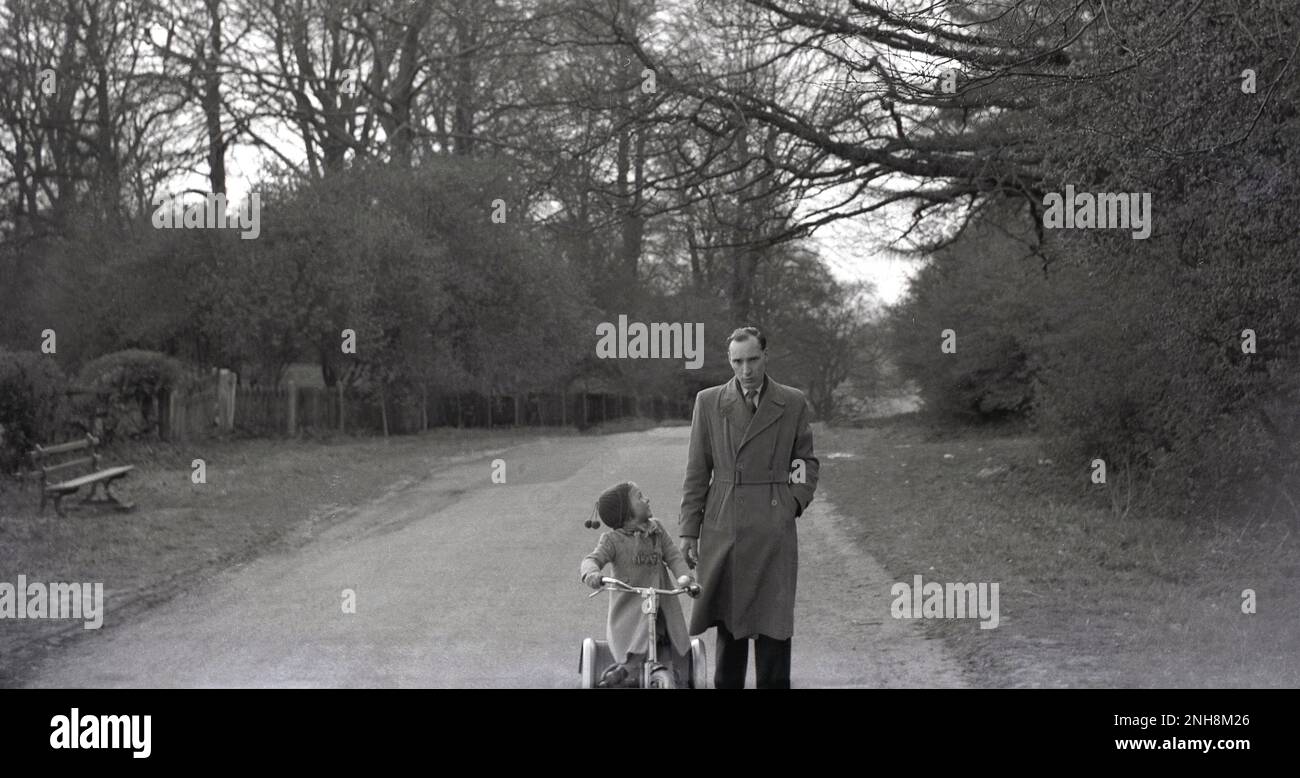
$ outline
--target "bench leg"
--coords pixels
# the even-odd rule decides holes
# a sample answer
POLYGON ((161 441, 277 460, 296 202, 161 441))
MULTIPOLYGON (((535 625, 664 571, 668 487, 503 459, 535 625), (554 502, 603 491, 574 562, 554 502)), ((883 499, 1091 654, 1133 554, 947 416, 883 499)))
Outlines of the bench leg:
POLYGON ((114 478, 108 481, 96 482, 92 484, 89 493, 80 501, 80 505, 108 505, 119 511, 128 511, 134 508, 134 504, 122 499, 112 488, 118 479, 114 478))
POLYGON ((54 505, 57 515, 61 518, 67 518, 67 514, 62 502, 66 494, 60 493, 54 497, 54 505))
POLYGON ((124 511, 128 511, 134 509, 134 504, 123 500, 112 490, 117 478, 104 483, 104 490, 108 500, 112 502, 117 510, 124 511))
POLYGON ((102 497, 98 498, 95 496, 100 493, 102 484, 100 482, 96 482, 91 485, 89 493, 82 501, 83 503, 102 502, 106 499, 102 497))

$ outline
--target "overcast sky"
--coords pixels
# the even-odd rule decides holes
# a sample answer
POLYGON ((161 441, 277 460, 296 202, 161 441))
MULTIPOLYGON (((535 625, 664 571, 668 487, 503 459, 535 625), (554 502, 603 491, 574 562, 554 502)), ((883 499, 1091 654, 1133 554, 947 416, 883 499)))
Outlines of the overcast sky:
MULTIPOLYGON (((835 276, 846 281, 866 280, 873 284, 880 302, 887 305, 897 302, 904 291, 908 280, 918 267, 917 261, 892 256, 886 245, 889 239, 897 236, 907 223, 907 206, 900 206, 885 213, 835 222, 821 227, 811 239, 835 276)), ((263 160, 273 157, 250 145, 242 144, 231 148, 228 158, 228 202, 232 208, 246 199, 252 181, 257 181, 263 160)), ((200 191, 208 186, 206 174, 195 173, 184 184, 200 191)), ((294 152, 292 144, 286 142, 281 149, 290 159, 301 155, 294 152)))

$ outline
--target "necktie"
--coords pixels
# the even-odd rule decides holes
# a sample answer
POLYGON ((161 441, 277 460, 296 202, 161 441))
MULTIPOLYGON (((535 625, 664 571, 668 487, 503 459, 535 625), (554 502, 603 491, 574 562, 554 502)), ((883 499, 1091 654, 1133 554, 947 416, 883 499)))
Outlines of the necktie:
POLYGON ((757 390, 749 390, 744 393, 748 405, 753 413, 757 413, 757 390))

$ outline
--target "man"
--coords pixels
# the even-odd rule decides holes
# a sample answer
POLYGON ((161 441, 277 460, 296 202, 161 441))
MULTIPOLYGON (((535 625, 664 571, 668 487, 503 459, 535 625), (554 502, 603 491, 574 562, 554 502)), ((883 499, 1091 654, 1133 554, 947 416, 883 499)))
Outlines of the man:
POLYGON ((693 636, 717 627, 715 688, 743 688, 747 670, 750 638, 754 638, 757 688, 789 688, 797 561, 796 519, 812 500, 819 474, 810 427, 812 409, 801 391, 775 382, 766 375, 767 341, 757 328, 743 326, 728 337, 728 357, 736 378, 698 393, 694 407, 680 521, 681 548, 689 566, 696 567, 703 593, 694 605, 689 630, 693 636))

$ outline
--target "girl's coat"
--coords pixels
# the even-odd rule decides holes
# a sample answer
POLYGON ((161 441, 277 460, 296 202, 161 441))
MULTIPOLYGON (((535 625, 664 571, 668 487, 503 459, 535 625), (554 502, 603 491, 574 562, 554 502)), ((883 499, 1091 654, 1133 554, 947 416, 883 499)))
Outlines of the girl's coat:
MULTIPOLYGON (((579 577, 612 564, 613 568, 609 575, 632 586, 668 589, 676 588, 675 578, 691 574, 682 554, 660 522, 652 518, 646 530, 610 530, 602 534, 594 551, 583 559, 579 577), (672 570, 671 578, 665 565, 672 570)), ((636 594, 627 592, 610 592, 607 639, 615 660, 625 664, 629 653, 648 654, 646 617, 641 610, 642 599, 636 594)), ((674 649, 680 656, 689 653, 689 639, 680 603, 676 597, 660 597, 658 619, 666 628, 674 649)))

